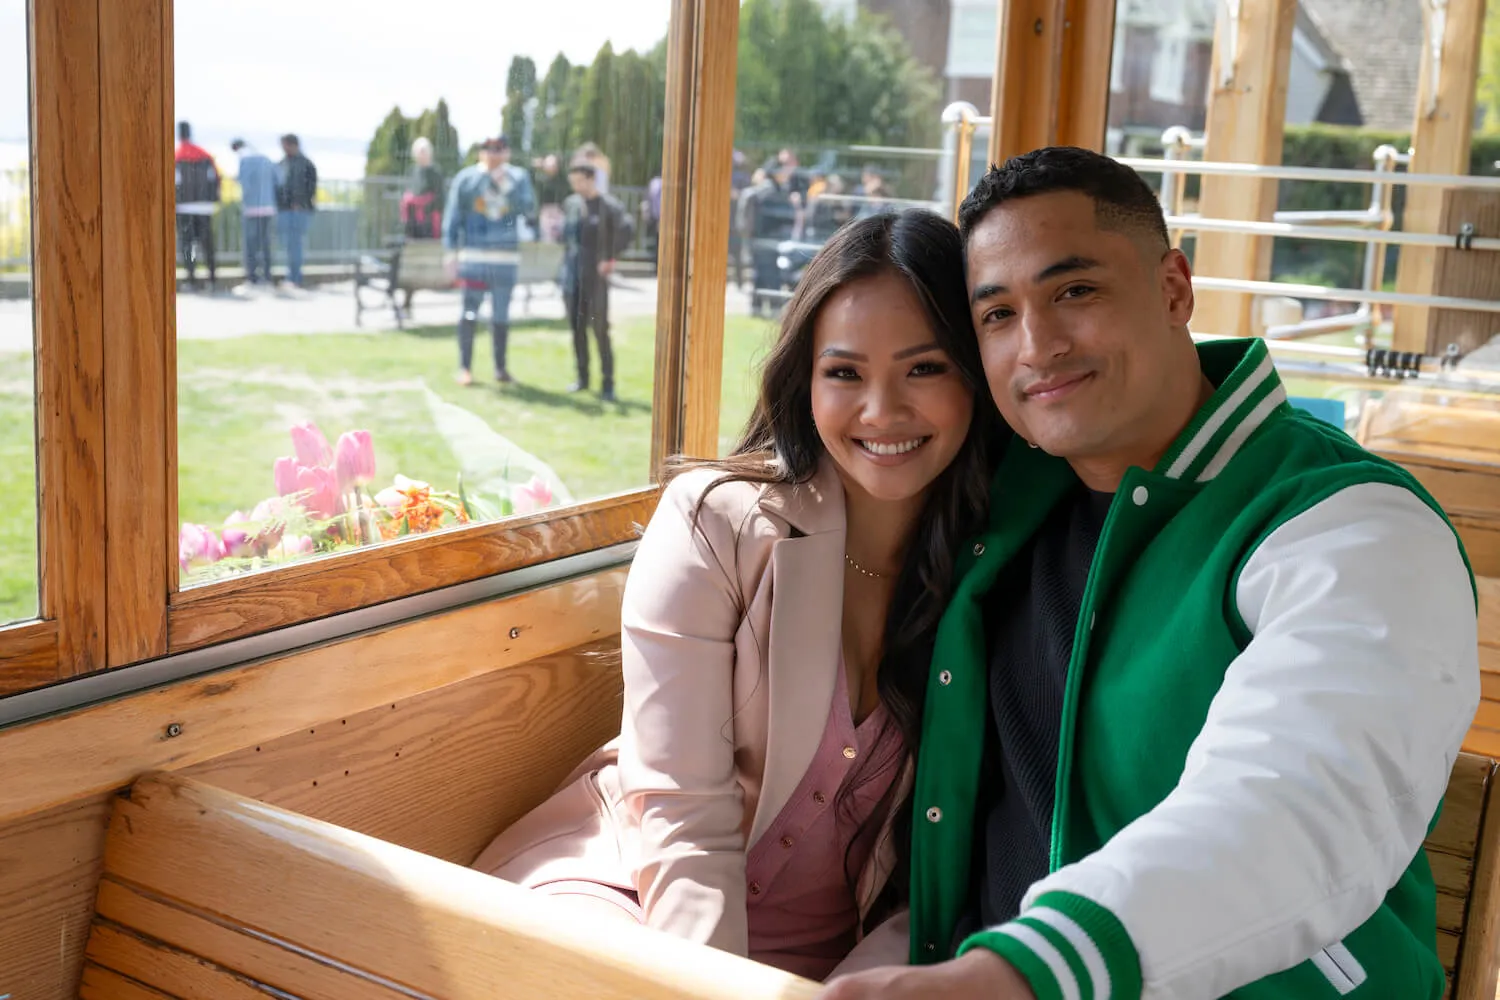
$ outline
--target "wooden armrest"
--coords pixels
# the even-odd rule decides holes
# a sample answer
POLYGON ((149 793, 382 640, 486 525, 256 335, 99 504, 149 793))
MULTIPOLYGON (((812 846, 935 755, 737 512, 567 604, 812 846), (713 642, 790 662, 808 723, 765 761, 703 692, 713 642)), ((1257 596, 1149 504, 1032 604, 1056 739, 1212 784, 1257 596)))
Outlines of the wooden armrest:
POLYGON ((555 900, 456 865, 179 776, 155 773, 142 778, 117 804, 110 823, 99 911, 88 954, 96 984, 118 974, 172 996, 201 995, 205 966, 222 971, 226 983, 255 983, 304 997, 424 996, 457 1000, 493 1000, 495 996, 757 1000, 811 998, 818 985, 767 966, 625 923, 595 923, 555 900))

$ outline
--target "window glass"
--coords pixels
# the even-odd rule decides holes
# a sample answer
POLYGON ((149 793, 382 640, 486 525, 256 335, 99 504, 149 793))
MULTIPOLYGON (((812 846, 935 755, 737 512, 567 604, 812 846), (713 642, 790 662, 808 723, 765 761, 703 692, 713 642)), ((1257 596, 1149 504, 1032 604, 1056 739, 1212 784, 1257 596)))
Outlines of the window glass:
MULTIPOLYGON (((957 101, 969 102, 982 117, 990 114, 998 4, 968 0, 938 5, 918 0, 747 0, 741 6, 736 104, 733 203, 720 421, 720 453, 733 448, 754 404, 756 370, 776 334, 776 320, 806 266, 835 229, 860 214, 915 204, 946 212, 953 199, 954 133, 943 125, 944 108, 957 101)), ((974 135, 969 182, 977 181, 985 161, 990 134, 985 127, 974 135)))
POLYGON ((30 141, 26 0, 0 0, 0 491, 6 514, 0 521, 0 624, 35 617, 38 607, 37 497, 31 253, 30 141))
POLYGON ((475 0, 366 0, 357 11, 333 0, 267 0, 249 13, 221 0, 177 5, 175 49, 178 419, 180 550, 184 585, 275 567, 283 563, 581 501, 648 484, 668 1, 562 0, 542 6, 475 0))
POLYGON ((1106 151, 1112 155, 1153 156, 1161 154, 1163 131, 1179 125, 1200 136, 1205 125, 1215 24, 1221 5, 1217 0, 1118 0, 1112 53, 1106 151))

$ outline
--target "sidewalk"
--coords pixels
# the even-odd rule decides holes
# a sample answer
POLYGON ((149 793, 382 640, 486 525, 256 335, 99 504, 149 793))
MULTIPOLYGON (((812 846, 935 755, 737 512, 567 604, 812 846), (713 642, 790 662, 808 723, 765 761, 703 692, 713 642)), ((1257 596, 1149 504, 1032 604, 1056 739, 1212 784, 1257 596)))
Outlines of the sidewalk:
MULTIPOLYGON (((177 298, 178 339, 222 339, 261 334, 339 334, 375 332, 397 328, 391 310, 382 297, 366 288, 362 327, 354 324, 353 282, 343 282, 306 289, 240 286, 211 294, 182 291, 177 298)), ((610 308, 613 321, 656 315, 657 280, 649 277, 617 277, 611 294, 610 308)), ((564 320, 563 300, 555 285, 532 286, 529 302, 525 288, 518 289, 512 301, 511 323, 522 324, 529 320, 564 320)), ((0 301, 0 353, 31 350, 32 302, 24 300, 0 301)), ((406 326, 451 325, 457 321, 461 303, 458 292, 417 292, 406 326)), ((749 313, 748 294, 731 286, 727 291, 727 312, 749 313)))

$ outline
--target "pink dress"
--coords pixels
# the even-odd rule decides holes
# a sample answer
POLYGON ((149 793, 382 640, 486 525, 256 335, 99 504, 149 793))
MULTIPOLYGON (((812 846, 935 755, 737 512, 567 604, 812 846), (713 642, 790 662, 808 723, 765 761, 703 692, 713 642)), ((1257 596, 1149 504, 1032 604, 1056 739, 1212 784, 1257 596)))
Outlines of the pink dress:
MULTIPOLYGON (((854 890, 855 879, 870 856, 906 755, 900 731, 881 705, 856 727, 851 717, 845 669, 841 658, 831 708, 821 744, 792 797, 746 856, 749 958, 813 980, 823 980, 856 944, 859 913, 854 890)), ((583 895, 612 902, 641 923, 645 921, 636 894, 592 881, 560 880, 537 886, 538 890, 556 896, 583 895)))

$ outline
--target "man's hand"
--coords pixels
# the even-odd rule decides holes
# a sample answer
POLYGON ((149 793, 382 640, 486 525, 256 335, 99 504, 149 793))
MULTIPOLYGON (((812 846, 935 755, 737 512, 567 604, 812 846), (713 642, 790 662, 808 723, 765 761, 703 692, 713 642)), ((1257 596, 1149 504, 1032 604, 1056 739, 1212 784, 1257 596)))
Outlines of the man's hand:
POLYGON ((444 272, 448 280, 452 281, 456 280, 458 272, 458 257, 456 253, 450 252, 446 252, 443 256, 443 264, 444 272))
POLYGON ((602 276, 609 276, 613 274, 615 269, 615 261, 611 260, 607 260, 599 262, 598 267, 598 273, 602 276))
POLYGON ((837 978, 819 993, 818 1000, 964 1000, 1035 1000, 1035 996, 1027 983, 1012 966, 993 952, 983 948, 975 948, 957 959, 931 966, 913 967, 884 967, 837 978))

